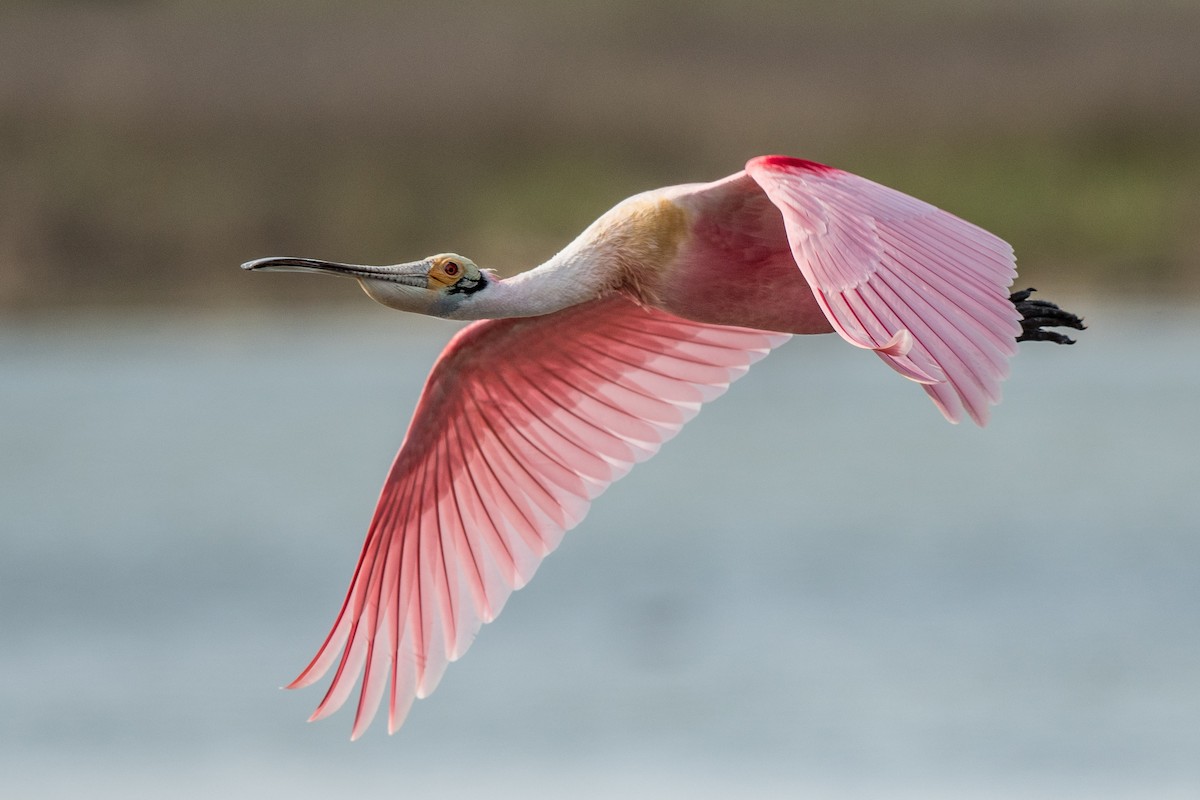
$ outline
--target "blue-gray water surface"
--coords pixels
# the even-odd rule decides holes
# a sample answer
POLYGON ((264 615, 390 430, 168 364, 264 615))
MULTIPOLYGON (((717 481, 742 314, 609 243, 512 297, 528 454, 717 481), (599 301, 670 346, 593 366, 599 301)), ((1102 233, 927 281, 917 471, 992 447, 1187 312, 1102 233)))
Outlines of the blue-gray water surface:
POLYGON ((303 723, 323 690, 279 691, 310 659, 340 603, 377 493, 429 367, 453 326, 388 313, 58 318, 0 323, 0 769, 5 797, 345 797, 935 797, 1156 798, 1200 795, 1200 315, 1098 311, 1076 348, 1024 345, 990 426, 947 425, 921 392, 871 357, 828 336, 794 340, 757 366, 656 456, 613 487, 475 644, 393 738, 377 723, 359 743, 348 743, 352 708, 318 724, 303 723))

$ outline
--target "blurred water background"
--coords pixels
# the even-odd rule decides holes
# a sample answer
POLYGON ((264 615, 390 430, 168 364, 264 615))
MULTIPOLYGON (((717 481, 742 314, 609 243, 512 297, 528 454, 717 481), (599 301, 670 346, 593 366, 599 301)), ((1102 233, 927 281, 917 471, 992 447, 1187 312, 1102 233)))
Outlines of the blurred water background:
POLYGON ((197 2, 13 3, 0 12, 0 775, 12 797, 296 797, 373 792, 418 797, 1195 797, 1200 790, 1200 547, 1196 257, 1200 256, 1200 6, 1190 2, 840 3, 517 2, 512 4, 197 2), (377 492, 429 366, 455 326, 374 308, 348 281, 241 274, 238 262, 273 253, 385 264, 451 248, 508 273, 541 261, 614 201, 647 187, 723 176, 764 151, 830 161, 921 196, 996 230, 1018 248, 1022 278, 1090 320, 1075 349, 1025 345, 988 429, 946 425, 918 389, 831 337, 794 341, 764 361, 656 457, 611 489, 394 738, 375 728, 351 746, 349 713, 306 727, 320 691, 278 692, 310 658, 340 601, 377 492))

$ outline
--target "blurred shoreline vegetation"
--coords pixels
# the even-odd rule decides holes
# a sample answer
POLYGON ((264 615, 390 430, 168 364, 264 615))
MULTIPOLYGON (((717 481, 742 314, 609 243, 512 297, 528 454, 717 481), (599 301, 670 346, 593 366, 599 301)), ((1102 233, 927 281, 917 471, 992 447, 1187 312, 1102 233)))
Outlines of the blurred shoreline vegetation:
POLYGON ((218 307, 358 300, 320 280, 252 280, 236 269, 241 261, 265 255, 305 255, 382 264, 453 249, 508 274, 546 259, 612 203, 645 188, 722 177, 758 153, 781 152, 832 163, 917 195, 999 233, 1017 248, 1022 284, 1112 297, 1133 294, 1195 302, 1200 290, 1200 61, 1195 52, 1200 4, 1016 0, 1010 3, 958 2, 799 4, 773 0, 717 0, 709 3, 521 0, 501 5, 425 3, 9 2, 0 15, 0 308, 13 314, 64 305, 218 307))

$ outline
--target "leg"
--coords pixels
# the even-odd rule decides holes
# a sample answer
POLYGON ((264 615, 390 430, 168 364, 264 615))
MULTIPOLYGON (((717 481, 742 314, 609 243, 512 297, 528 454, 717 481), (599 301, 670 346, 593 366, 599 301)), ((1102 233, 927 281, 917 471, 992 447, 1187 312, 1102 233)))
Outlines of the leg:
POLYGON ((1063 334, 1051 331, 1042 330, 1042 326, 1057 327, 1066 327, 1078 330, 1085 330, 1082 318, 1060 308, 1052 302, 1041 300, 1030 300, 1030 295, 1036 290, 1032 288, 1010 294, 1010 300, 1022 315, 1022 332, 1016 341, 1049 341, 1059 344, 1074 344, 1074 340, 1063 334))

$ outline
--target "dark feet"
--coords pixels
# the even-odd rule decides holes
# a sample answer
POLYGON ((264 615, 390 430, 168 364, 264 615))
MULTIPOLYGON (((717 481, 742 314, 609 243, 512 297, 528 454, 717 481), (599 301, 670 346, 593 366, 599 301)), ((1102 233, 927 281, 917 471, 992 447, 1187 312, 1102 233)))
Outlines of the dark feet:
POLYGON ((1041 300, 1030 300, 1030 295, 1036 290, 1032 288, 1010 294, 1010 300, 1022 315, 1021 323, 1022 332, 1016 341, 1049 341, 1059 344, 1074 344, 1074 340, 1063 334, 1051 331, 1042 330, 1042 326, 1055 327, 1066 327, 1078 330, 1085 330, 1082 318, 1060 308, 1052 302, 1041 300))

